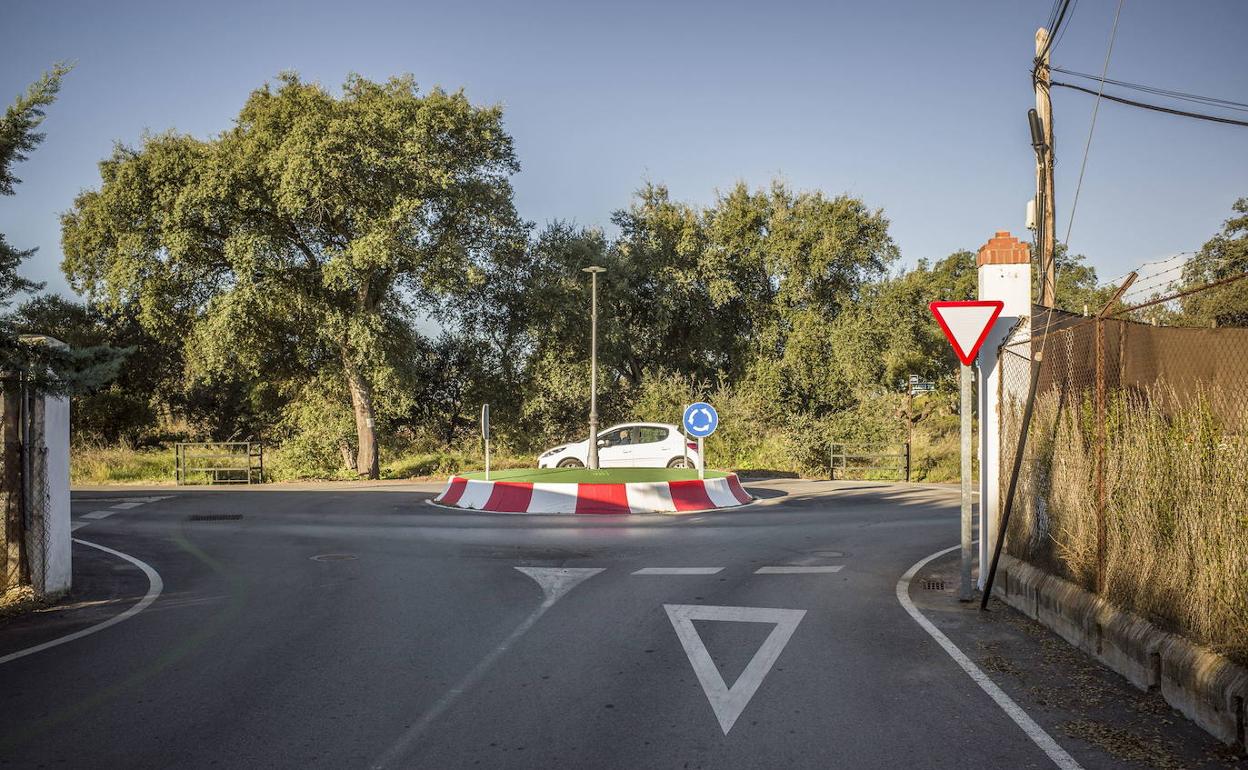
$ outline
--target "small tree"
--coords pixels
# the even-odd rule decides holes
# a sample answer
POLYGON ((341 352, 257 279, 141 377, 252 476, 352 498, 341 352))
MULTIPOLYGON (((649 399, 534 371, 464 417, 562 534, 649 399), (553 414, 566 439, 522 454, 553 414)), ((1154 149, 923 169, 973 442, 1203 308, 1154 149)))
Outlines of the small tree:
POLYGON ((338 97, 294 74, 283 74, 274 89, 267 85, 251 94, 231 130, 206 141, 172 133, 146 137, 139 149, 120 147, 100 165, 102 188, 81 194, 62 221, 63 269, 76 288, 107 304, 140 303, 142 324, 156 334, 186 340, 188 367, 206 372, 231 370, 298 383, 333 372, 351 399, 357 440, 357 469, 362 475, 379 476, 374 385, 388 372, 410 326, 402 320, 415 310, 428 312, 459 289, 496 248, 513 248, 527 231, 514 212, 509 176, 519 168, 498 107, 474 107, 463 94, 435 89, 422 96, 410 76, 377 83, 352 75, 338 97))

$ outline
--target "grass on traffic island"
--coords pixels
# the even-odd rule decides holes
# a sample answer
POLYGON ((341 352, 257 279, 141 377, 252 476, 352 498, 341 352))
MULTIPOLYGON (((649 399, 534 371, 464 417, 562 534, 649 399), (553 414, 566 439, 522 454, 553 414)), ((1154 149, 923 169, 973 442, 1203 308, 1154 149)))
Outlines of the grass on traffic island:
MULTIPOLYGON (((633 468, 617 468, 593 470, 581 467, 576 468, 514 469, 491 471, 489 480, 525 483, 558 483, 605 484, 693 480, 698 478, 698 471, 693 469, 633 468)), ((460 477, 472 480, 485 480, 484 471, 455 474, 460 477)), ((705 474, 706 479, 723 478, 729 474, 721 471, 707 470, 705 474)))

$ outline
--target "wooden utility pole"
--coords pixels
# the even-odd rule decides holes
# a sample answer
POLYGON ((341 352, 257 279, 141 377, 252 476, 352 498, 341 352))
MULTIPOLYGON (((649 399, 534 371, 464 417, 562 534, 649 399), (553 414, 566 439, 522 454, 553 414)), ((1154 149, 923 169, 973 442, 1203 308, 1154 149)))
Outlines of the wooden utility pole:
POLYGON ((1056 238, 1054 192, 1054 138, 1050 93, 1050 78, 1049 33, 1044 27, 1036 31, 1035 41, 1036 63, 1033 81, 1036 99, 1036 110, 1043 127, 1045 151, 1037 154, 1036 179, 1038 213, 1041 221, 1037 232, 1039 272, 1042 281, 1040 303, 1047 307, 1055 307, 1055 250, 1056 238))

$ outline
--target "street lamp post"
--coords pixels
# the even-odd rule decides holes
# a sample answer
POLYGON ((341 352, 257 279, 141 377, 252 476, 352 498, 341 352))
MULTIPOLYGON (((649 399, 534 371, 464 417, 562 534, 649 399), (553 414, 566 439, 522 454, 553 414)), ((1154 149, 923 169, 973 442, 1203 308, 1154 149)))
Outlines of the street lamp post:
POLYGON ((597 387, 597 278, 599 273, 605 272, 606 268, 599 266, 590 266, 582 269, 591 274, 591 399, 589 421, 589 433, 588 462, 591 469, 599 469, 598 444, 598 415, 596 403, 597 387))

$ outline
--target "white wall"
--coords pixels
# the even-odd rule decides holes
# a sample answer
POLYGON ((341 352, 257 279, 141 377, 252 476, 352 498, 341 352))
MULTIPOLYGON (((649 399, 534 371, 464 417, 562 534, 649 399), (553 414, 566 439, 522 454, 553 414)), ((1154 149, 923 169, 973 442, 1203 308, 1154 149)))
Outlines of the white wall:
POLYGON ((70 408, 69 399, 62 397, 45 397, 43 410, 44 422, 43 437, 46 451, 44 468, 47 497, 45 528, 47 536, 43 545, 45 549, 45 571, 41 585, 36 577, 35 586, 40 593, 51 594, 67 591, 71 587, 72 570, 70 516, 70 408))
MULTIPOLYGON (((1005 306, 979 351, 976 363, 978 368, 979 444, 980 449, 979 572, 978 585, 982 590, 997 535, 995 526, 1000 510, 1000 401, 1002 386, 998 358, 999 348, 1011 329, 1022 320, 1024 331, 1029 324, 1031 311, 1031 265, 1025 264, 989 264, 978 267, 978 298, 982 300, 1001 300, 1005 306)), ((1028 383, 1023 382, 1017 400, 1025 400, 1028 383)), ((1009 383, 1013 387, 1018 388, 1018 383, 1009 383)), ((1011 394, 1005 393, 1007 403, 1011 394)))

